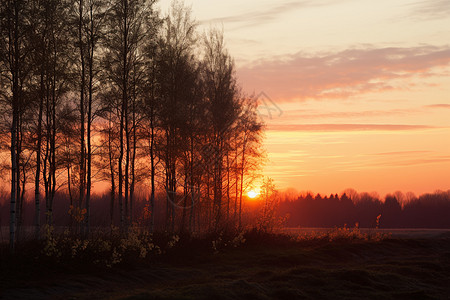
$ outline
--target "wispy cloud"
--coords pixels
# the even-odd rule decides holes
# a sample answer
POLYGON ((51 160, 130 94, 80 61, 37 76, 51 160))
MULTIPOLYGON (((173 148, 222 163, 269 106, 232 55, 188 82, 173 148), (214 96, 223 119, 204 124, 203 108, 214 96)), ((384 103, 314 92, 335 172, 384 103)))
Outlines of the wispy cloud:
POLYGON ((311 5, 311 1, 292 1, 279 4, 275 6, 270 6, 262 8, 259 7, 251 11, 249 11, 239 14, 223 17, 208 19, 200 21, 202 24, 215 23, 233 23, 237 24, 241 27, 248 27, 255 26, 261 23, 266 23, 277 18, 281 15, 285 13, 302 7, 311 5))
POLYGON ((331 118, 338 119, 363 118, 376 117, 397 116, 404 115, 410 115, 414 113, 420 113, 424 109, 418 109, 413 108, 409 109, 402 109, 380 110, 349 111, 341 111, 325 112, 317 110, 292 110, 285 114, 283 121, 289 120, 310 119, 327 119, 331 118))
POLYGON ((379 153, 360 155, 358 160, 357 158, 348 156, 344 159, 333 163, 339 170, 354 171, 360 171, 369 169, 373 169, 399 167, 408 167, 422 165, 445 163, 450 163, 450 156, 446 155, 439 155, 433 151, 428 151, 412 150, 410 151, 403 151, 379 153))
POLYGON ((372 155, 379 156, 397 156, 410 155, 425 154, 429 154, 433 152, 431 151, 397 151, 395 152, 384 152, 372 154, 372 155))
POLYGON ((412 16, 416 18, 425 19, 429 19, 434 20, 440 18, 448 18, 450 15, 450 2, 447 0, 426 0, 424 1, 420 1, 412 4, 413 8, 413 12, 412 16))
POLYGON ((262 3, 258 3, 255 8, 250 11, 234 15, 216 18, 201 20, 201 24, 220 23, 228 23, 237 26, 233 29, 240 29, 246 27, 252 27, 267 23, 282 17, 286 13, 301 9, 326 5, 336 2, 342 2, 346 0, 314 0, 316 1, 308 0, 304 0, 302 1, 277 1, 277 5, 269 5, 264 7, 262 3))
POLYGON ((283 125, 272 125, 268 126, 267 130, 282 131, 307 131, 324 132, 347 131, 401 131, 418 130, 435 129, 436 127, 429 126, 425 125, 415 125, 381 124, 299 124, 283 125))
POLYGON ((390 168, 405 167, 409 167, 421 165, 438 164, 446 164, 450 162, 450 156, 431 156, 427 157, 411 155, 410 157, 406 157, 402 159, 389 160, 383 159, 360 161, 348 160, 334 163, 342 170, 351 171, 361 171, 369 169, 390 168))
POLYGON ((435 67, 442 67, 450 65, 450 46, 441 47, 431 46, 422 46, 409 48, 375 48, 371 47, 356 49, 349 49, 342 52, 311 55, 300 53, 279 58, 259 61, 252 65, 238 69, 238 75, 245 88, 249 89, 270 91, 272 97, 287 100, 296 100, 331 98, 346 98, 363 93, 405 88, 404 84, 398 87, 394 81, 398 79, 407 79, 419 75, 423 77, 428 76, 436 76, 435 67))
POLYGON ((442 109, 450 109, 450 104, 433 104, 431 105, 426 105, 425 108, 429 108, 442 109))
POLYGON ((400 160, 385 162, 381 162, 377 163, 378 166, 395 167, 411 166, 418 165, 432 164, 441 163, 446 163, 450 162, 450 156, 437 156, 433 157, 415 158, 412 159, 400 160))

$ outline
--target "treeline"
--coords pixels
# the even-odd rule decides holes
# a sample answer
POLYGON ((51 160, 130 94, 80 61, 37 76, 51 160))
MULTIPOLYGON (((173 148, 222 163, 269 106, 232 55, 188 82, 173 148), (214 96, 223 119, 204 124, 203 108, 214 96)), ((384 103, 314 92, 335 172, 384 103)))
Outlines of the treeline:
POLYGON ((222 32, 213 29, 204 34, 199 34, 189 9, 174 1, 167 15, 161 16, 152 0, 0 0, 0 97, 2 169, 1 176, 5 181, 10 180, 10 240, 12 248, 16 239, 15 232, 24 223, 24 206, 28 197, 34 206, 33 223, 37 237, 43 223, 54 224, 54 205, 64 193, 70 204, 72 217, 79 223, 79 233, 88 235, 92 217, 92 188, 95 181, 109 182, 109 222, 125 230, 133 223, 137 188, 144 190, 150 230, 154 230, 156 193, 163 195, 164 209, 160 209, 166 231, 192 231, 197 217, 216 230, 228 223, 236 227, 241 226, 243 192, 259 165, 262 124, 258 121, 256 100, 241 94, 236 79, 233 61, 225 47, 222 32))
POLYGON ((386 195, 384 201, 380 200, 378 196, 365 193, 357 193, 352 189, 349 194, 344 193, 339 196, 338 194, 322 197, 319 193, 315 196, 309 193, 294 200, 282 201, 279 205, 279 211, 280 215, 290 214, 286 226, 291 227, 341 227, 346 225, 351 227, 358 223, 360 227, 373 228, 377 227, 382 228, 450 228, 450 190, 446 192, 439 191, 432 194, 425 194, 417 197, 410 193, 405 195, 400 192, 386 195))

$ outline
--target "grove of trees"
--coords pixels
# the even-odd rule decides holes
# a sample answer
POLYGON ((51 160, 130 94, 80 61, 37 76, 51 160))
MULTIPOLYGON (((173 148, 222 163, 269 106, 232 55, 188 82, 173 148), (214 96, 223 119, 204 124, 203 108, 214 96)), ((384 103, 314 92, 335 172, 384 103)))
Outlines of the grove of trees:
POLYGON ((70 225, 76 234, 89 235, 92 223, 104 226, 117 226, 124 232, 138 219, 152 230, 165 230, 169 232, 188 232, 242 227, 243 195, 260 164, 262 123, 258 120, 256 100, 242 94, 237 83, 233 61, 225 46, 222 32, 214 29, 200 35, 189 8, 178 2, 173 2, 167 15, 161 16, 154 0, 0 0, 0 151, 2 184, 11 184, 3 188, 10 201, 1 203, 2 213, 9 205, 10 245, 12 250, 25 222, 34 226, 34 233, 38 239, 43 224, 70 225), (96 182, 109 190, 108 195, 95 195, 92 188, 96 182), (101 209, 102 222, 97 222, 93 216, 100 214, 101 209), (59 206, 58 215, 53 210, 59 206))

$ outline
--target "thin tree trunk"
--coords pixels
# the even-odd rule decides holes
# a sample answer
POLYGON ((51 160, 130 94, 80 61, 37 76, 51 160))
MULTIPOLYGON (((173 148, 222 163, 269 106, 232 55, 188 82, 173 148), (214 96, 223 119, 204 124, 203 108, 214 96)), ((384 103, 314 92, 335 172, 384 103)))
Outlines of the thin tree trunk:
MULTIPOLYGON (((35 186, 35 235, 36 239, 40 239, 40 178, 41 156, 42 134, 42 121, 44 98, 44 91, 45 87, 44 84, 44 66, 41 66, 40 83, 40 92, 39 107, 38 120, 37 137, 36 160, 35 186)), ((45 59, 45 47, 43 47, 43 53, 42 58, 45 59)))
POLYGON ((172 171, 171 178, 171 188, 173 200, 171 207, 172 216, 171 221, 171 232, 174 233, 175 231, 175 214, 176 188, 176 165, 175 160, 172 165, 172 168, 171 173, 172 171))
POLYGON ((227 225, 229 221, 230 209, 230 168, 229 157, 229 153, 228 150, 226 155, 227 165, 227 171, 226 169, 227 175, 227 212, 226 217, 227 225))
MULTIPOLYGON (((52 86, 52 123, 51 146, 51 168, 50 166, 52 180, 51 191, 51 197, 49 213, 50 221, 51 225, 53 221, 53 202, 55 197, 56 191, 56 64, 54 63, 53 67, 52 86)), ((55 62, 56 61, 56 49, 54 55, 55 62)))
POLYGON ((46 99, 45 97, 46 103, 46 139, 45 152, 43 164, 43 176, 45 192, 46 220, 46 225, 50 225, 48 221, 48 213, 50 194, 50 184, 48 175, 50 172, 49 168, 50 164, 50 135, 51 133, 50 128, 51 124, 50 113, 50 106, 49 85, 48 80, 49 82, 48 76, 46 79, 46 99))
MULTIPOLYGON (((13 254, 15 247, 15 241, 16 219, 16 197, 17 189, 16 191, 17 175, 17 171, 16 148, 16 144, 17 116, 16 107, 13 107, 13 120, 11 130, 11 162, 12 166, 11 171, 11 190, 10 213, 10 250, 13 254)), ((14 101, 18 98, 13 95, 14 101)))
POLYGON ((114 223, 114 214, 115 192, 115 172, 114 167, 113 160, 112 137, 112 129, 111 116, 111 112, 110 114, 109 120, 108 137, 108 143, 109 161, 110 171, 111 189, 110 210, 110 224, 111 230, 114 223))
POLYGON ((21 125, 23 121, 23 117, 21 115, 19 118, 19 124, 18 136, 19 134, 18 141, 18 164, 19 168, 18 168, 21 172, 19 171, 18 177, 19 177, 21 182, 21 186, 18 190, 19 201, 18 202, 19 205, 18 208, 17 233, 16 240, 19 241, 21 240, 23 233, 23 226, 24 218, 23 220, 24 212, 24 206, 26 187, 27 182, 26 171, 26 167, 29 161, 21 160, 22 152, 23 130, 23 126, 21 125))
POLYGON ((19 108, 18 114, 18 118, 16 134, 16 150, 17 154, 16 155, 17 177, 16 190, 17 188, 16 195, 16 243, 20 238, 20 232, 22 220, 22 215, 23 201, 22 203, 23 198, 21 197, 22 193, 22 188, 20 184, 21 182, 21 169, 22 165, 21 160, 22 137, 21 133, 22 129, 21 123, 22 123, 21 119, 22 119, 20 110, 19 108))
POLYGON ((240 171, 241 171, 240 177, 241 181, 240 188, 239 209, 239 230, 242 229, 242 205, 243 195, 244 175, 245 160, 246 146, 246 141, 245 132, 244 134, 244 138, 242 147, 242 158, 241 167, 240 171))
POLYGON ((79 22, 78 26, 80 58, 81 62, 81 75, 80 98, 80 161, 79 165, 80 167, 79 183, 80 181, 79 192, 79 207, 81 210, 85 197, 85 182, 86 178, 85 167, 86 163, 85 152, 85 110, 84 112, 85 102, 84 98, 85 96, 85 59, 82 30, 83 26, 83 12, 84 2, 83 0, 79 0, 79 22))
POLYGON ((122 108, 120 113, 119 138, 120 142, 119 149, 118 172, 118 190, 120 221, 120 228, 122 232, 124 228, 123 207, 123 174, 122 165, 124 152, 122 151, 124 150, 123 139, 124 127, 123 129, 124 121, 124 102, 122 102, 122 108))
MULTIPOLYGON (((210 182, 210 173, 208 169, 208 172, 206 174, 206 180, 207 184, 206 189, 206 212, 207 210, 206 217, 208 225, 208 231, 211 231, 212 221, 212 217, 213 213, 212 211, 214 207, 213 203, 211 206, 210 191, 210 187, 211 189, 210 182)), ((208 168, 211 166, 205 166, 208 168)))
MULTIPOLYGON (((150 123, 151 131, 150 151, 151 167, 151 195, 150 199, 151 213, 151 232, 154 232, 155 210, 155 172, 154 151, 154 136, 155 138, 154 129, 154 107, 152 102, 151 109, 150 123)), ((152 96, 152 100, 154 99, 152 96)))
POLYGON ((238 162, 238 150, 237 137, 237 133, 235 133, 235 197, 234 214, 233 218, 234 224, 235 227, 237 222, 238 202, 238 192, 239 186, 238 182, 239 182, 238 162))
POLYGON ((187 180, 188 182, 188 173, 186 169, 184 176, 185 178, 183 190, 183 199, 182 216, 180 232, 185 232, 185 224, 187 205, 188 187, 187 180))
POLYGON ((170 196, 170 188, 169 184, 170 180, 170 175, 169 166, 167 165, 165 169, 166 176, 165 180, 166 192, 166 207, 165 226, 165 230, 167 231, 169 230, 170 222, 170 212, 169 207, 171 194, 170 196))
POLYGON ((134 80, 133 91, 132 112, 132 118, 133 142, 131 158, 131 175, 130 196, 130 224, 133 224, 133 204, 134 200, 135 180, 135 168, 136 148, 137 144, 136 137, 137 137, 136 130, 136 99, 135 82, 134 80))
POLYGON ((215 220, 215 232, 219 229, 221 219, 222 209, 222 154, 223 156, 222 149, 222 143, 221 139, 220 134, 217 134, 216 148, 217 150, 215 159, 214 186, 214 203, 216 207, 215 220))
MULTIPOLYGON (((12 166, 11 171, 11 190, 10 213, 10 250, 13 254, 15 247, 16 220, 16 205, 18 177, 17 167, 17 158, 16 160, 17 155, 16 142, 17 144, 16 138, 17 138, 16 134, 17 128, 17 107, 13 107, 13 120, 11 130, 11 162, 12 166)), ((14 100, 12 101, 17 101, 17 96, 13 96, 14 100)))
MULTIPOLYGON (((72 185, 71 187, 71 175, 70 171, 71 167, 70 160, 70 146, 68 146, 66 150, 68 154, 67 155, 66 159, 67 159, 66 167, 67 171, 67 176, 68 190, 70 202, 70 206, 73 206, 72 185)), ((66 141, 66 143, 69 143, 69 141, 66 141)))
MULTIPOLYGON (((67 152, 66 160, 67 180, 69 197, 70 201, 70 208, 73 213, 74 203, 72 187, 72 175, 70 171, 71 171, 71 154, 70 141, 68 137, 66 140, 66 154, 67 152)), ((74 219, 72 215, 70 218, 69 224, 70 230, 73 230, 73 223, 74 219)))
POLYGON ((10 25, 9 36, 9 42, 10 40, 9 48, 10 62, 12 66, 11 72, 13 84, 12 91, 13 97, 12 101, 13 115, 11 130, 11 185, 10 218, 10 250, 12 254, 15 249, 16 219, 16 203, 18 194, 17 190, 18 184, 18 174, 17 155, 18 157, 17 148, 17 131, 18 127, 19 103, 20 99, 19 94, 19 60, 20 56, 18 38, 19 40, 19 26, 18 28, 19 20, 19 5, 18 1, 14 1, 13 11, 14 11, 13 15, 8 20, 10 25), (13 41, 11 45, 11 40, 13 41))
POLYGON ((89 13, 90 15, 89 20, 90 24, 89 41, 89 58, 88 65, 89 71, 88 94, 88 104, 87 127, 87 175, 86 198, 86 231, 85 233, 88 237, 90 230, 90 203, 92 183, 92 155, 91 138, 92 116, 92 109, 93 87, 93 69, 94 49, 95 45, 94 36, 94 31, 93 8, 91 2, 89 13))
POLYGON ((130 189, 129 186, 130 182, 129 178, 130 150, 130 137, 128 117, 128 103, 125 108, 125 134, 126 142, 125 163, 125 199, 125 225, 127 229, 129 225, 129 193, 130 189))
POLYGON ((128 0, 122 0, 123 8, 123 48, 122 52, 123 57, 122 74, 122 109, 120 134, 121 140, 120 144, 119 175, 119 197, 120 203, 123 196, 121 192, 122 190, 122 183, 124 179, 125 179, 125 221, 123 215, 123 205, 121 205, 121 224, 122 230, 126 229, 122 226, 126 225, 128 214, 128 159, 129 154, 128 117, 128 61, 127 57, 128 51, 128 24, 127 20, 128 16, 128 0), (125 175, 122 170, 123 152, 124 150, 123 135, 125 129, 127 147, 126 152, 127 157, 125 163, 125 175), (122 178, 124 174, 125 178, 122 178))
POLYGON ((191 233, 193 232, 192 227, 194 215, 195 211, 194 210, 195 203, 194 202, 194 191, 195 193, 194 186, 194 175, 193 170, 194 172, 194 165, 193 167, 194 161, 194 138, 192 134, 191 133, 190 142, 190 160, 189 164, 190 168, 190 182, 191 202, 190 212, 189 227, 189 232, 191 233))

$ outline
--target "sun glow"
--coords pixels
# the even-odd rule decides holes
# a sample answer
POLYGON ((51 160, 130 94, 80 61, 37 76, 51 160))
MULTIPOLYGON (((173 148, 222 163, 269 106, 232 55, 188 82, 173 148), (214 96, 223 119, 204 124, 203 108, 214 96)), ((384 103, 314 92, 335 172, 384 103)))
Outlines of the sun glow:
POLYGON ((252 190, 250 190, 247 194, 249 198, 253 199, 257 197, 258 195, 258 193, 256 191, 252 190))

